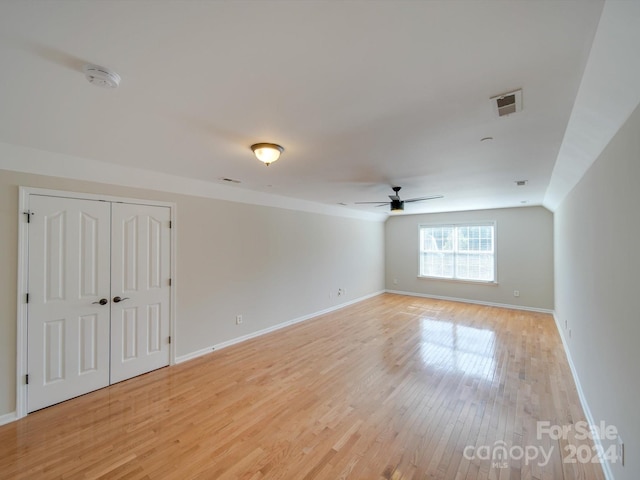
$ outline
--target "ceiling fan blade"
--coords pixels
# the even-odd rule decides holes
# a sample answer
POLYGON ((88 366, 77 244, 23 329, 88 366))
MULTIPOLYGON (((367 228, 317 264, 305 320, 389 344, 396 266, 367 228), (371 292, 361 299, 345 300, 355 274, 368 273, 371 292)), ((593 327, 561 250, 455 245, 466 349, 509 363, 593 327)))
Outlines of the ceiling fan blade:
POLYGON ((388 202, 353 202, 356 204, 379 204, 378 206, 388 205, 390 203, 388 202))
POLYGON ((389 198, 393 201, 400 201, 400 197, 396 194, 397 195, 389 195, 389 198))
POLYGON ((444 197, 441 195, 432 195, 434 196, 429 196, 416 198, 410 199, 403 201, 406 203, 412 202, 416 202, 430 200, 442 198, 444 197))

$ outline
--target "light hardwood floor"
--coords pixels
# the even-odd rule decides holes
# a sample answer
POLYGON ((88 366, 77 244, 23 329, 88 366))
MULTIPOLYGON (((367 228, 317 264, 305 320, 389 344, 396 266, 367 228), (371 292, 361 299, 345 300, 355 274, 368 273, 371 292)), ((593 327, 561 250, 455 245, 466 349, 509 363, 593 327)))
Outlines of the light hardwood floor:
POLYGON ((17 422, 0 427, 0 479, 106 478, 113 479, 331 479, 553 479, 604 479, 600 465, 562 462, 567 443, 581 444, 574 439, 554 441, 547 435, 537 438, 536 421, 547 421, 555 425, 571 425, 584 417, 557 330, 550 315, 394 295, 384 294, 341 310, 195 359, 177 366, 165 368, 34 413, 17 422), (503 461, 478 458, 504 444, 516 458, 523 448, 553 450, 547 466, 540 457, 530 461, 511 457, 503 461))

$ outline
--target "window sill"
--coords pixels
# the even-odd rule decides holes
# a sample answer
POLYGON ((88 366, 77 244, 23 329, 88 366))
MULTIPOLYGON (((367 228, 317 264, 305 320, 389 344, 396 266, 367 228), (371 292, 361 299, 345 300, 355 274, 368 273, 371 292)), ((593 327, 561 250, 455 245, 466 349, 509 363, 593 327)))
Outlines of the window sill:
POLYGON ((470 280, 454 279, 419 275, 417 278, 422 279, 440 281, 449 283, 468 284, 476 285, 493 286, 497 286, 500 284, 496 281, 480 281, 470 280))

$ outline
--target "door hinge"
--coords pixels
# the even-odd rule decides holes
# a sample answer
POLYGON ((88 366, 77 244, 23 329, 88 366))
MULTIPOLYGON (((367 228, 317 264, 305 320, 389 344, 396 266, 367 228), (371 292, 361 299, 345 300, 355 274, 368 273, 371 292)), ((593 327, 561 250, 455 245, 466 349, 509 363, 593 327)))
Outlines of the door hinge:
POLYGON ((172 280, 170 277, 169 282, 169 286, 173 285, 172 284, 172 280))
POLYGON ((171 336, 169 336, 168 339, 168 343, 171 344, 171 336))
POLYGON ((172 221, 169 221, 169 228, 172 228, 172 221))
POLYGON ((29 382, 29 374, 26 374, 25 377, 25 384, 27 384, 28 386, 29 382))
POLYGON ((22 213, 27 216, 27 223, 31 223, 30 222, 31 215, 35 215, 35 213, 29 210, 26 211, 22 213))
POLYGON ((28 305, 29 301, 29 293, 26 293, 26 302, 28 305))

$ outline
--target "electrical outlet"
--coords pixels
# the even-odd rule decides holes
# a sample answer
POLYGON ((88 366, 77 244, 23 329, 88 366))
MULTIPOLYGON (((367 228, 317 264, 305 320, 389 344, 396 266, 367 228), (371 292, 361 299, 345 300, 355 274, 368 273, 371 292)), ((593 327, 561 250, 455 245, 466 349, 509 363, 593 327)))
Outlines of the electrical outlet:
POLYGON ((236 325, 239 325, 243 323, 243 316, 241 315, 237 315, 236 318, 236 325))
POLYGON ((343 292, 344 291, 340 288, 339 287, 337 294, 338 296, 342 296, 343 292))
POLYGON ((513 294, 515 298, 516 297, 519 297, 520 295, 520 294, 519 290, 514 290, 513 294))
POLYGON ((621 464, 619 465, 624 466, 624 443, 621 437, 619 435, 617 438, 617 449, 616 447, 617 461, 621 464))
POLYGON ((398 284, 398 279, 396 278, 393 279, 393 284, 396 285, 398 284))
POLYGON ((571 340, 572 337, 572 332, 570 328, 568 331, 568 335, 571 340))

